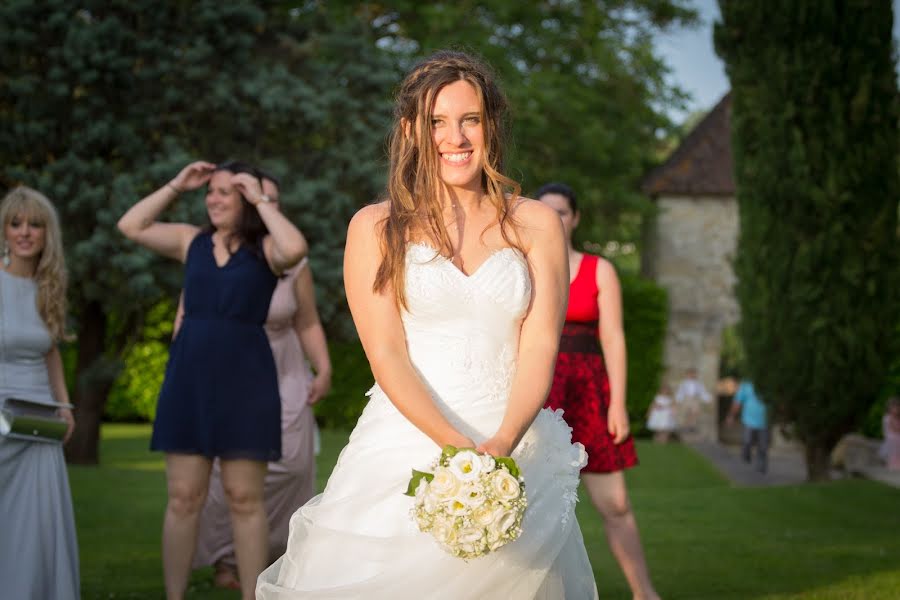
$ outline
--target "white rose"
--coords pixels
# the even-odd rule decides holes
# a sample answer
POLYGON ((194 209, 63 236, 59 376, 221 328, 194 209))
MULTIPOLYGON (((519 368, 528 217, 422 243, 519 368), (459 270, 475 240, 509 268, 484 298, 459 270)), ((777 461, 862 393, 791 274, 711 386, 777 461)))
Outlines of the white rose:
POLYGON ((521 493, 521 487, 517 479, 503 469, 499 469, 490 475, 490 481, 491 488, 495 497, 500 500, 506 502, 511 501, 519 497, 521 493))
POLYGON ((451 470, 445 467, 438 467, 434 473, 434 477, 429 485, 432 492, 437 497, 445 500, 456 495, 459 491, 461 485, 460 481, 451 470))
POLYGON ((436 519, 433 524, 431 531, 434 538, 440 543, 447 546, 450 546, 456 543, 457 536, 457 532, 452 523, 442 519, 436 519))
POLYGON ((482 527, 487 527, 493 522, 494 522, 502 508, 486 503, 473 509, 471 515, 473 522, 482 527))
POLYGON ((483 470, 481 458, 478 454, 472 451, 465 450, 459 452, 449 460, 449 468, 458 479, 464 482, 477 479, 483 470))
POLYGON ((517 511, 510 509, 499 511, 499 512, 494 521, 489 527, 489 532, 501 536, 505 535, 515 524, 518 518, 517 511))

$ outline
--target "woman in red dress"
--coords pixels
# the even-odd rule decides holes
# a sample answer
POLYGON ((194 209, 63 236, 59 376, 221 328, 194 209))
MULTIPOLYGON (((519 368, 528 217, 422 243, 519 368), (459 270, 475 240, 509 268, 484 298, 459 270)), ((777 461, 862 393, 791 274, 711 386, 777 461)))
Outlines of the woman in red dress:
POLYGON ((634 515, 628 498, 623 470, 638 464, 625 404, 626 380, 626 349, 623 329, 620 285, 614 267, 605 259, 576 251, 572 243, 572 234, 579 221, 575 192, 566 184, 550 183, 539 189, 535 197, 556 210, 562 220, 568 240, 569 265, 571 274, 569 300, 552 386, 546 406, 551 409, 562 408, 566 422, 573 428, 572 440, 583 444, 588 454, 588 463, 582 471, 581 478, 592 502, 602 516, 609 545, 629 584, 635 599, 659 600, 649 576, 634 515))

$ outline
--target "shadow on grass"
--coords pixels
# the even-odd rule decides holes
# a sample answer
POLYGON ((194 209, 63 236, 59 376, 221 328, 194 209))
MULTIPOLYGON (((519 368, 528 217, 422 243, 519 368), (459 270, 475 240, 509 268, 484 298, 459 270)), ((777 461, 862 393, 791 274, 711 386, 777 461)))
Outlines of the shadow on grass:
MULTIPOLYGON (((862 480, 770 488, 734 488, 711 465, 689 449, 677 444, 662 446, 639 442, 641 466, 627 473, 630 496, 635 509, 654 582, 666 600, 741 599, 787 600, 792 599, 862 600, 896 598, 900 580, 900 490, 862 480)), ((149 452, 149 425, 104 425, 100 467, 69 467, 81 553, 83 597, 87 600, 103 598, 163 598, 160 546, 161 523, 166 499, 163 454, 149 452)), ((608 549, 599 517, 583 494, 577 512, 603 600, 631 599, 626 583, 608 549)), ((321 490, 348 436, 345 431, 322 431, 322 452, 317 462, 321 490)), ((211 568, 194 572, 190 599, 237 599, 237 593, 213 589, 211 568)))

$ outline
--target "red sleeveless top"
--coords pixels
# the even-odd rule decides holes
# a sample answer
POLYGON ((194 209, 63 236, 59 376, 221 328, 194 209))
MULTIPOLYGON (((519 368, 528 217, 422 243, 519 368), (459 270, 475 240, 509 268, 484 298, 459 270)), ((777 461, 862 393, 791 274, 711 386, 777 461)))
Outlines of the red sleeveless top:
POLYGON ((590 254, 584 254, 575 277, 570 286, 567 310, 565 318, 567 322, 595 322, 599 320, 599 314, 598 299, 599 291, 596 281, 596 274, 598 262, 598 257, 590 254))

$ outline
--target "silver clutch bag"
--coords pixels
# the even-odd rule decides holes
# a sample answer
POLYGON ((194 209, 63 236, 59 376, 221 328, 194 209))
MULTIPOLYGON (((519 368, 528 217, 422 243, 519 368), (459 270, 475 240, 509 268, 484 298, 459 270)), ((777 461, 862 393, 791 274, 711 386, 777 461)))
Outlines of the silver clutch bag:
POLYGON ((67 421, 58 415, 57 410, 62 406, 18 398, 6 398, 0 405, 0 435, 6 437, 34 441, 56 443, 61 443, 67 431, 67 421))

